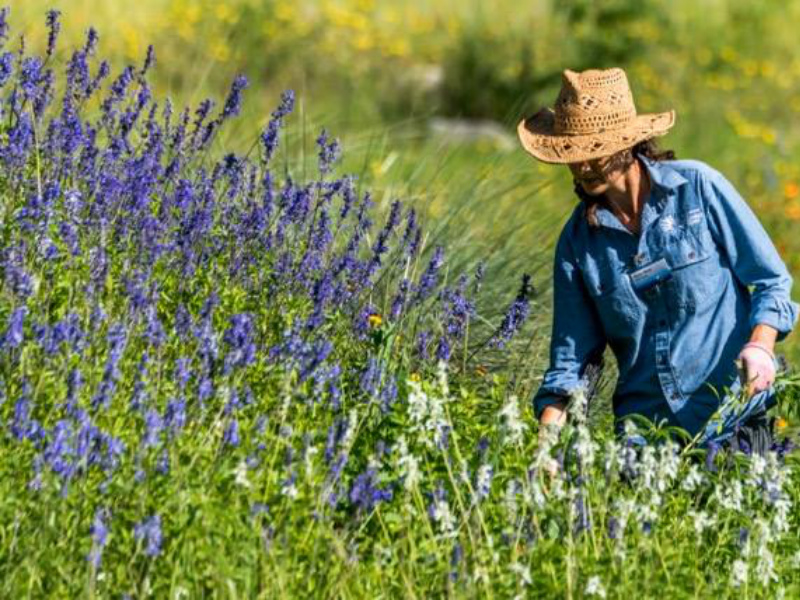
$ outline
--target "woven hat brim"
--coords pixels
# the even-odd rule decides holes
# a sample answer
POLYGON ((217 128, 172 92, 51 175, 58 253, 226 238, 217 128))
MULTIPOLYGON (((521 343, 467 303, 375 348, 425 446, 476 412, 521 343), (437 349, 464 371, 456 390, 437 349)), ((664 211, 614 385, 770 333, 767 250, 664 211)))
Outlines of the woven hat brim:
POLYGON ((545 108, 518 123, 517 131, 521 142, 526 151, 543 162, 558 164, 577 162, 608 156, 646 139, 665 134, 675 123, 675 110, 658 113, 649 113, 638 115, 624 128, 583 135, 558 135, 554 133, 555 113, 551 108, 545 108))

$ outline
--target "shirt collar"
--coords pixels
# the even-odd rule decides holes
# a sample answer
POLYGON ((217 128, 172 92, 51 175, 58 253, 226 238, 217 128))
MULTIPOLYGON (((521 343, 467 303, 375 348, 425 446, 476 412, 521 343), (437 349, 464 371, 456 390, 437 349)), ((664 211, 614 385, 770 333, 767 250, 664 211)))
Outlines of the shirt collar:
POLYGON ((664 161, 657 161, 641 155, 640 156, 648 171, 653 186, 665 191, 678 187, 689 182, 686 178, 664 161))
MULTIPOLYGON (((689 182, 686 178, 664 161, 659 161, 640 155, 642 162, 646 167, 652 184, 650 193, 643 209, 642 229, 657 216, 652 209, 659 212, 663 209, 665 201, 671 190, 689 182)), ((600 205, 596 214, 600 224, 612 228, 627 231, 611 210, 600 205)))

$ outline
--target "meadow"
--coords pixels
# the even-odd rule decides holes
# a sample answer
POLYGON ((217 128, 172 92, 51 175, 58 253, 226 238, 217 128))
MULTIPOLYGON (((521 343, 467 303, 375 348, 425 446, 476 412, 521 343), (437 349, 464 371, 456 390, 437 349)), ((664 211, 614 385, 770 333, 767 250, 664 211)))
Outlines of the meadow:
MULTIPOLYGON (((512 128, 521 114, 556 95, 559 69, 601 63, 628 67, 641 112, 676 107, 679 124, 662 145, 720 167, 755 207, 795 275, 800 261, 794 228, 800 217, 800 170, 797 160, 800 58, 789 24, 800 8, 791 2, 778 12, 755 2, 535 3, 433 3, 324 2, 314 3, 147 1, 133 7, 88 1, 14 5, 0 17, 0 163, 2 274, 0 317, 0 586, 3 597, 430 597, 654 597, 794 597, 800 594, 799 462, 790 433, 798 418, 798 377, 792 370, 780 376, 780 437, 767 457, 750 456, 746 449, 680 447, 671 440, 677 433, 631 421, 623 439, 613 438, 607 404, 614 371, 610 361, 599 398, 574 397, 574 421, 559 434, 537 431, 529 400, 546 365, 551 245, 573 202, 566 172, 538 165, 517 148, 512 128), (634 442, 637 431, 654 440, 645 447, 634 442)), ((792 335, 778 348, 796 363, 799 346, 792 335)))

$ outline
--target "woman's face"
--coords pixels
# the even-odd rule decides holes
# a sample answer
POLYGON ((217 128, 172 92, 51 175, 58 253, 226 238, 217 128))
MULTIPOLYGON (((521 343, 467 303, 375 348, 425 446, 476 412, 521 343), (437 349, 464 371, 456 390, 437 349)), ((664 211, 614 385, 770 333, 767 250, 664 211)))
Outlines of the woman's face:
POLYGON ((567 164, 576 182, 580 184, 585 192, 590 195, 600 195, 606 192, 613 182, 623 176, 633 162, 633 156, 629 151, 625 150, 609 156, 591 160, 572 163, 567 164))

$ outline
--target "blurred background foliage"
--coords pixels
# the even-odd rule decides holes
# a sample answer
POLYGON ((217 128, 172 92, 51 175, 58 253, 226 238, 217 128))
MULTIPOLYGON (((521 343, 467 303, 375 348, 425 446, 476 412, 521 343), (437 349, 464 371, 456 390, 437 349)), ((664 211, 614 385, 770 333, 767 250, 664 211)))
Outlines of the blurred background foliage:
MULTIPOLYGON (((467 267, 482 259, 488 261, 487 283, 498 299, 482 308, 489 317, 511 298, 523 272, 532 273, 538 294, 534 336, 528 341, 534 371, 543 369, 550 321, 547 313, 552 244, 575 201, 567 170, 538 164, 517 147, 514 127, 521 116, 555 100, 562 70, 622 66, 627 70, 640 113, 676 108, 678 124, 661 143, 681 157, 702 159, 723 172, 755 209, 796 277, 800 272, 800 237, 795 234, 800 218, 800 53, 795 24, 800 22, 800 1, 768 2, 761 0, 533 0, 528 2, 441 0, 299 0, 291 3, 268 0, 143 0, 133 3, 95 0, 15 0, 12 4, 11 26, 26 33, 26 42, 40 48, 46 44, 45 10, 62 9, 64 30, 58 57, 62 62, 92 24, 100 33, 99 55, 113 57, 115 74, 129 63, 140 64, 150 43, 156 47, 157 64, 151 78, 159 95, 168 95, 180 104, 196 105, 207 96, 220 101, 237 72, 250 79, 243 116, 217 142, 217 149, 246 151, 257 137, 284 88, 296 89, 300 105, 288 143, 291 160, 314 160, 313 137, 323 125, 341 139, 345 152, 343 170, 355 173, 384 209, 398 196, 414 203, 424 213, 431 240, 447 242, 451 264, 467 267)), ((800 337, 789 336, 782 349, 792 361, 800 358, 800 337)))

